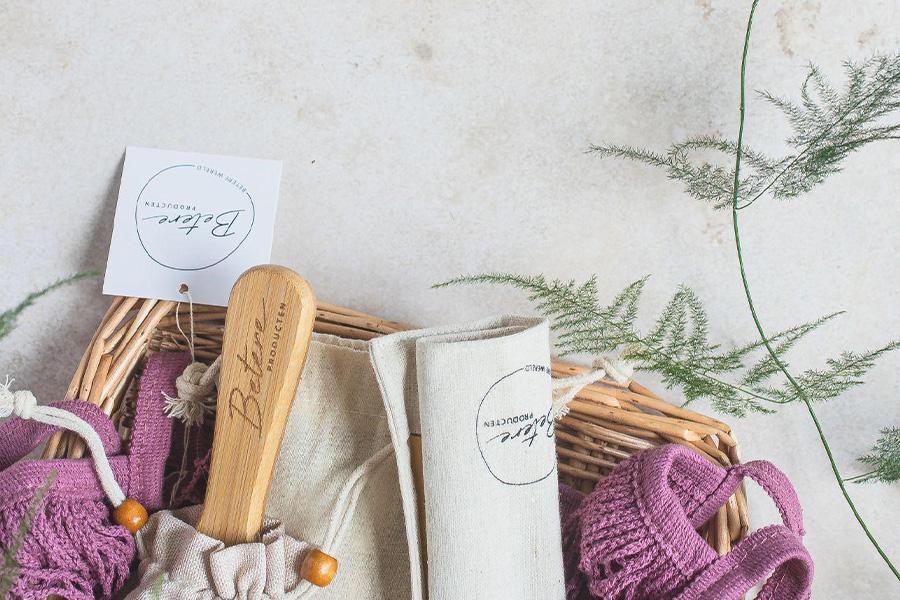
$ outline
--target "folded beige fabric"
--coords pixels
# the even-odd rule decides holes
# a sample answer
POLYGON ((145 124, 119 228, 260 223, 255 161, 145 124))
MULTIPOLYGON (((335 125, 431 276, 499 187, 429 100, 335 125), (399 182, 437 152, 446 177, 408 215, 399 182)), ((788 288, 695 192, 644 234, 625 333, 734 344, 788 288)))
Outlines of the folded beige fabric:
POLYGON ((202 507, 195 506, 173 511, 162 511, 154 514, 140 532, 143 558, 139 568, 140 585, 127 596, 127 600, 264 600, 281 598, 307 584, 299 579, 297 567, 310 546, 286 536, 281 523, 267 519, 259 543, 239 544, 227 547, 220 541, 198 532, 195 528, 202 507))
POLYGON ((549 329, 544 320, 513 317, 500 317, 453 328, 439 328, 406 332, 372 340, 370 351, 389 416, 399 471, 410 555, 423 556, 416 519, 416 493, 413 485, 408 437, 420 433, 423 452, 427 553, 427 574, 416 559, 411 561, 412 598, 438 600, 561 600, 565 597, 562 561, 551 383, 549 329))

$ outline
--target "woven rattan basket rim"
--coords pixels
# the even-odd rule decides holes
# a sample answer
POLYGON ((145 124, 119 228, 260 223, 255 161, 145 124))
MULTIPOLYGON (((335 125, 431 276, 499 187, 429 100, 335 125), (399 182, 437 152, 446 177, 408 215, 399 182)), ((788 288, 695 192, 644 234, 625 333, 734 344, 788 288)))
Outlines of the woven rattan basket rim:
MULTIPOLYGON (((605 380, 585 387, 570 405, 570 411, 557 424, 557 449, 560 480, 584 492, 590 491, 617 463, 640 450, 665 443, 681 443, 721 466, 740 463, 737 441, 727 424, 692 410, 669 403, 632 379, 627 385, 605 380)), ((148 352, 185 351, 188 345, 178 326, 189 331, 188 307, 175 302, 127 297, 115 297, 86 349, 66 394, 66 399, 80 398, 94 403, 115 419, 122 413, 123 402, 148 352)), ((319 303, 314 331, 362 340, 410 329, 411 325, 390 321, 340 306, 319 303)), ((700 532, 721 555, 747 534, 749 523, 745 492, 741 487, 700 532)), ((208 362, 220 354, 225 308, 195 304, 192 308, 196 359, 208 362)), ((78 439, 64 435, 56 435, 47 443, 44 457, 79 457, 85 452, 78 439)), ((557 377, 583 373, 586 368, 555 358, 552 363, 553 374, 557 377)))

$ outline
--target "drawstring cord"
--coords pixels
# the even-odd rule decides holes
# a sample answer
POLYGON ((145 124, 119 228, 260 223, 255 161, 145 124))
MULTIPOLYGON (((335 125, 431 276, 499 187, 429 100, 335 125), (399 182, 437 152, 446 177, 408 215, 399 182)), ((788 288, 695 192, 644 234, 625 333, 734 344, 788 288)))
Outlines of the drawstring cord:
MULTIPOLYGON (((335 549, 341 545, 352 522, 362 492, 378 467, 384 463, 387 458, 393 455, 393 443, 388 443, 356 468, 351 474, 345 483, 331 513, 328 528, 322 542, 317 548, 332 556, 335 549)), ((304 590, 298 595, 298 599, 310 597, 317 590, 322 589, 306 581, 304 590)))
POLYGON ((393 454, 393 443, 388 443, 381 449, 354 470, 345 484, 332 511, 325 537, 320 547, 324 552, 329 552, 342 543, 356 510, 360 496, 370 477, 385 460, 393 454))
POLYGON ((99 436, 92 426, 75 414, 56 407, 38 405, 35 396, 28 390, 11 391, 10 387, 13 382, 7 375, 6 381, 0 385, 0 419, 12 416, 43 423, 55 427, 64 428, 77 434, 84 440, 90 452, 98 478, 105 493, 114 508, 118 508, 127 499, 115 478, 99 436))

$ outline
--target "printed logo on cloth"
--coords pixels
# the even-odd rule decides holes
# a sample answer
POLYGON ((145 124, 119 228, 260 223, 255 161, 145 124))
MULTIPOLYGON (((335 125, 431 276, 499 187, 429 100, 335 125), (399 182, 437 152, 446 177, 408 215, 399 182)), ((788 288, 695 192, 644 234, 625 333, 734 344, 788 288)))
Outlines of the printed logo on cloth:
POLYGON ((482 399, 477 412, 476 433, 478 447, 485 465, 493 477, 503 484, 512 485, 527 485, 539 482, 552 474, 556 466, 554 426, 552 399, 549 386, 550 370, 544 365, 526 365, 505 375, 492 384, 482 399), (546 394, 534 392, 546 389, 546 394))

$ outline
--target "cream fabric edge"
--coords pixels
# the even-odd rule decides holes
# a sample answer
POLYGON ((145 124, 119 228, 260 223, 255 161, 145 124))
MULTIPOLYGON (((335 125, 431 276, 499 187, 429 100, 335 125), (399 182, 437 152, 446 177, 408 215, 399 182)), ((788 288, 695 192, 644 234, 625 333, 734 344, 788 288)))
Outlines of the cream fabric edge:
POLYGON ((407 539, 410 551, 410 571, 412 600, 425 600, 427 596, 427 582, 424 577, 424 559, 422 549, 424 532, 420 531, 418 519, 418 500, 413 479, 409 441, 411 431, 421 432, 418 404, 418 385, 416 371, 416 341, 424 337, 466 334, 488 334, 497 330, 506 330, 536 326, 545 320, 540 318, 509 315, 500 315, 456 326, 441 326, 425 329, 412 330, 375 338, 368 342, 370 357, 384 401, 397 462, 407 539))

